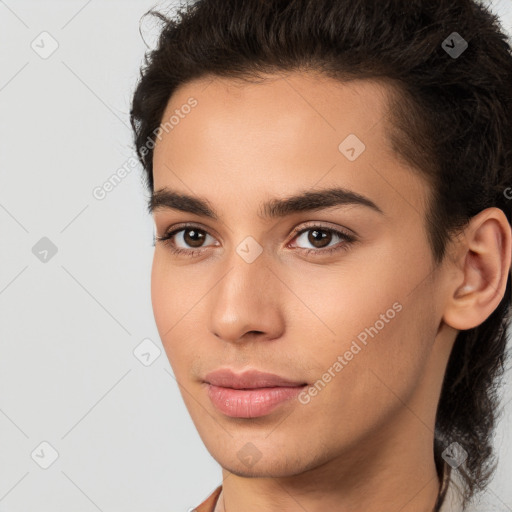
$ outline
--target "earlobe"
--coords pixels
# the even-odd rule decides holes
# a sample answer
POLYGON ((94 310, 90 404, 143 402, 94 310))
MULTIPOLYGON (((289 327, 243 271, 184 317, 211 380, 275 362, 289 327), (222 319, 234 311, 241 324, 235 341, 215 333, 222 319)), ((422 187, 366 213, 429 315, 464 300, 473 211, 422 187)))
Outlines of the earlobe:
POLYGON ((462 255, 458 260, 458 267, 452 284, 449 288, 449 294, 443 319, 448 325, 458 330, 469 330, 481 324, 492 314, 503 298, 511 269, 512 249, 512 234, 511 227, 503 211, 497 208, 488 208, 472 218, 459 242, 462 255))

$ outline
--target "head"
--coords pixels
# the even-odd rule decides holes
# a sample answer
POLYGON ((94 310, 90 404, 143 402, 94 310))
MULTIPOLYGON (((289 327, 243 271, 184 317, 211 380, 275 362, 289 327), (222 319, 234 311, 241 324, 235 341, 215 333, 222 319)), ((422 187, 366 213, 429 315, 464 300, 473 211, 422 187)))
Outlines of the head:
POLYGON ((469 454, 459 469, 466 481, 466 499, 485 487, 493 471, 492 434, 498 414, 498 387, 503 370, 511 299, 510 279, 512 203, 512 51, 495 15, 474 0, 409 1, 383 0, 377 10, 371 0, 226 1, 198 0, 171 18, 155 13, 165 23, 156 49, 148 53, 133 99, 131 119, 158 237, 173 236, 156 244, 152 273, 152 300, 157 326, 188 410, 209 452, 228 470, 246 476, 285 476, 304 472, 336 456, 348 456, 402 431, 429 439, 424 425, 432 425, 436 467, 441 468, 443 450, 456 440, 469 454), (253 367, 307 383, 300 397, 260 418, 229 418, 213 407, 205 390, 204 375, 220 366, 253 367), (258 462, 247 466, 240 455, 245 448, 258 453, 258 462), (469 44, 463 51, 460 40, 449 38, 456 31, 469 44), (410 411, 421 411, 421 421, 410 411))

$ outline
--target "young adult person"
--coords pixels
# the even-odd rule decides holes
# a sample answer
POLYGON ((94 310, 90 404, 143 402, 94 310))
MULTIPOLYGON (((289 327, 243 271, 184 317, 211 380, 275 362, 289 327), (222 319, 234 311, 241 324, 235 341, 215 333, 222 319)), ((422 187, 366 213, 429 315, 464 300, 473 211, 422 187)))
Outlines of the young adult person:
POLYGON ((503 370, 511 299, 512 127, 512 51, 497 17, 475 0, 200 0, 181 8, 174 18, 156 13, 164 23, 156 49, 148 53, 133 99, 131 117, 137 151, 144 168, 157 237, 152 272, 152 303, 158 330, 188 411, 207 449, 222 467, 223 483, 196 509, 201 512, 322 512, 447 512, 469 510, 477 494, 487 486, 493 470, 492 436, 497 416, 499 384, 503 370))

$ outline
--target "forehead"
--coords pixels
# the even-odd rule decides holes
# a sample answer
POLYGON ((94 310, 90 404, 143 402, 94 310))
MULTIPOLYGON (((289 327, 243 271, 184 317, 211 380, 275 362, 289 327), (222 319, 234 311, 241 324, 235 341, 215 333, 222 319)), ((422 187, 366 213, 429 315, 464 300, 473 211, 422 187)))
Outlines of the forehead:
POLYGON ((173 116, 180 119, 156 144, 153 158, 155 191, 168 185, 186 192, 194 191, 203 196, 214 193, 223 199, 219 191, 220 186, 248 196, 262 190, 268 195, 269 187, 275 192, 289 188, 291 183, 297 183, 302 187, 341 185, 356 191, 364 189, 377 199, 383 195, 399 195, 407 202, 421 203, 423 192, 410 168, 398 160, 388 141, 389 127, 388 116, 390 85, 378 81, 360 80, 342 82, 314 73, 293 72, 279 75, 269 75, 255 83, 230 78, 206 77, 184 84, 172 95, 162 118, 162 125, 173 116), (409 191, 399 191, 402 186, 409 186, 409 191), (184 107, 192 102, 196 102, 193 108, 184 107), (403 197, 411 193, 419 197, 403 197))
MULTIPOLYGON (((208 143, 217 138, 232 139, 231 150, 244 139, 244 134, 252 131, 259 136, 252 144, 273 142, 273 145, 282 144, 283 149, 292 148, 293 143, 305 138, 314 143, 317 135, 335 142, 344 139, 348 134, 355 133, 361 138, 376 138, 383 134, 390 86, 376 81, 356 80, 341 82, 313 72, 291 72, 284 74, 264 76, 255 83, 233 78, 205 77, 185 84, 178 88, 170 98, 162 119, 162 124, 184 109, 188 111, 187 104, 192 98, 198 103, 189 113, 181 116, 180 125, 174 127, 168 141, 178 143, 193 131, 198 142, 208 143)), ((247 144, 243 144, 245 152, 249 149, 247 144)))

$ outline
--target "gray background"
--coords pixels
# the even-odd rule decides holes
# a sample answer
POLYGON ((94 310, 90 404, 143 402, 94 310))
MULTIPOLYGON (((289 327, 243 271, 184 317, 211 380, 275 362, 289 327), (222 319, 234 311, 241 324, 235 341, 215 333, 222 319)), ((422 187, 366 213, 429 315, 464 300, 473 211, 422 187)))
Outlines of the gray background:
MULTIPOLYGON (((145 209, 147 194, 143 185, 141 167, 128 165, 133 153, 128 115, 130 101, 145 47, 139 33, 139 19, 155 1, 55 1, 0 0, 0 244, 0 511, 6 512, 185 511, 201 502, 221 481, 221 470, 204 447, 185 408, 157 333, 151 308, 150 281, 154 224, 145 209), (129 171, 124 179, 100 201, 92 193, 124 165, 129 171), (52 448, 41 443, 49 443, 59 454, 52 464, 52 448), (59 47, 50 55, 52 44, 59 47)), ((512 489, 506 485, 512 473, 512 395, 508 370, 504 390, 506 406, 495 443, 500 455, 499 470, 485 498, 500 511, 512 511, 512 489)), ((512 33, 512 0, 494 1, 506 29, 512 33)), ((145 21, 141 29, 149 45, 154 44, 155 27, 145 21)))

